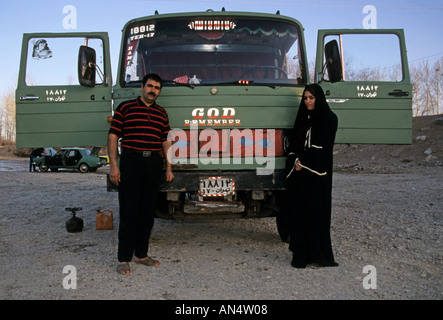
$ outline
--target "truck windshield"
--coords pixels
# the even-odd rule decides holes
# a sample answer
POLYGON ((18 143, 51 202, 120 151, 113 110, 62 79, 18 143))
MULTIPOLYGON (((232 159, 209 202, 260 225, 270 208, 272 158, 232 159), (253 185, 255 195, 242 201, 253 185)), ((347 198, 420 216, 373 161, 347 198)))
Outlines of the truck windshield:
POLYGON ((121 80, 122 86, 139 86, 144 75, 148 73, 158 73, 165 81, 164 85, 175 85, 182 83, 197 85, 228 84, 246 81, 251 84, 301 85, 305 83, 304 67, 302 63, 299 27, 285 20, 244 17, 226 17, 215 18, 207 17, 198 17, 140 20, 128 25, 125 34, 124 56, 121 80))

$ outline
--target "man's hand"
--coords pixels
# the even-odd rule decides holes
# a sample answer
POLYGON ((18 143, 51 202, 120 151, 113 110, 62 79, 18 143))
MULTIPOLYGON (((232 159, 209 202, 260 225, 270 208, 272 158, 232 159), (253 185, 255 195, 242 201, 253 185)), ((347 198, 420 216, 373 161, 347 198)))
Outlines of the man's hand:
POLYGON ((118 167, 116 166, 110 166, 110 180, 114 185, 118 186, 120 181, 120 171, 118 167))
POLYGON ((166 180, 167 182, 171 182, 175 177, 172 171, 172 167, 171 163, 172 157, 172 152, 170 153, 168 153, 172 145, 172 142, 170 141, 166 141, 162 142, 162 147, 163 153, 165 157, 166 161, 166 180))
POLYGON ((108 134, 108 151, 110 170, 110 180, 114 185, 118 186, 120 181, 120 171, 117 163, 117 159, 118 141, 119 137, 116 135, 112 133, 108 134))
POLYGON ((175 177, 173 173, 171 168, 167 168, 166 171, 166 180, 167 182, 171 182, 175 177))
POLYGON ((302 168, 300 160, 297 159, 295 163, 295 167, 296 171, 298 171, 302 170, 302 168))

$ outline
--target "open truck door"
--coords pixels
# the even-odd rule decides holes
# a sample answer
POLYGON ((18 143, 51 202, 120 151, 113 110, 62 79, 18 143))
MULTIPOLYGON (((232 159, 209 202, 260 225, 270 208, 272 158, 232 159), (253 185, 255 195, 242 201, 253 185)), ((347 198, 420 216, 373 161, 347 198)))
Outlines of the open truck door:
POLYGON ((339 121, 336 143, 406 144, 410 144, 412 140, 412 87, 410 79, 404 35, 403 30, 366 30, 361 29, 355 30, 318 30, 316 65, 315 70, 315 82, 322 86, 331 109, 337 114, 339 121))
POLYGON ((109 127, 108 117, 112 115, 112 86, 109 41, 107 33, 65 33, 61 34, 47 33, 24 34, 16 96, 16 145, 20 148, 26 148, 46 146, 56 147, 79 146, 102 146, 106 144, 109 127))

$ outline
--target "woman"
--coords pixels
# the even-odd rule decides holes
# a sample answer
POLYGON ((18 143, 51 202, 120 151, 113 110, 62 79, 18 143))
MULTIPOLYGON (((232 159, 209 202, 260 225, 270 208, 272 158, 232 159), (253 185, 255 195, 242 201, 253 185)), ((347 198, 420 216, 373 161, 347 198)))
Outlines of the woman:
POLYGON ((336 115, 330 109, 320 85, 312 84, 305 87, 289 145, 289 153, 286 166, 287 170, 286 185, 288 204, 290 237, 289 248, 293 253, 292 266, 296 268, 305 268, 309 263, 322 267, 339 265, 334 261, 330 233, 333 154, 333 148, 338 122, 336 115))

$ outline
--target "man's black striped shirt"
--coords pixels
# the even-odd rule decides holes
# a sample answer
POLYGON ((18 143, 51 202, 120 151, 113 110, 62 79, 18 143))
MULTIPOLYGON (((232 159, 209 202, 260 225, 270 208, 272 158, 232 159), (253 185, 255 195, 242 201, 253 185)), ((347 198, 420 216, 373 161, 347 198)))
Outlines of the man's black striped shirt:
POLYGON ((149 107, 144 104, 139 97, 137 99, 124 102, 119 105, 114 113, 109 132, 117 135, 122 138, 122 147, 138 150, 143 150, 160 151, 162 146, 162 142, 166 141, 170 128, 168 115, 164 108, 160 107, 155 103, 149 107))

